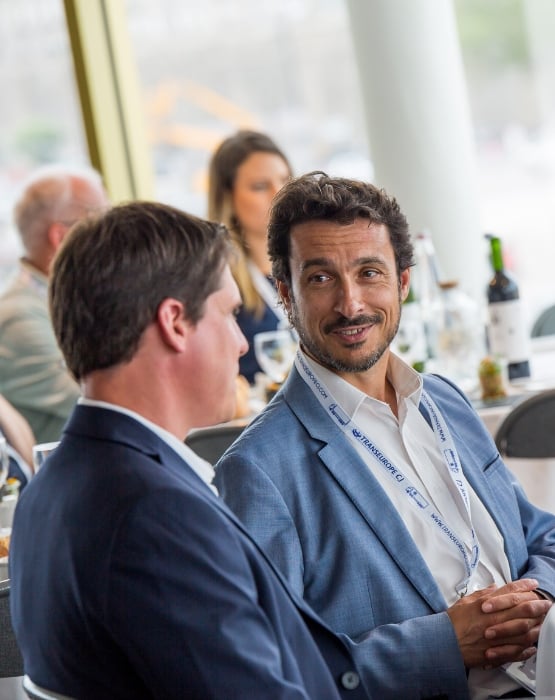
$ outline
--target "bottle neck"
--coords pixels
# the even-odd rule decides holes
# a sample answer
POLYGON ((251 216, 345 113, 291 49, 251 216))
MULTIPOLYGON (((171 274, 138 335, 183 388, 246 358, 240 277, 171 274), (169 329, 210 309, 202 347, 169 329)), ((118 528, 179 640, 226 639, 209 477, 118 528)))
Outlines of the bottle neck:
POLYGON ((491 259, 493 270, 497 273, 504 271, 504 267, 502 251, 502 247, 500 239, 496 237, 491 237, 491 259))

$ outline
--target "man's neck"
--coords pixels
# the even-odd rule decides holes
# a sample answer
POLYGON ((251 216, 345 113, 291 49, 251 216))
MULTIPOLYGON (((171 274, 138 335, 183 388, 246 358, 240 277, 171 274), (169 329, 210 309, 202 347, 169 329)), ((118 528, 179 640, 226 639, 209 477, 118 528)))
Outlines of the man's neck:
POLYGON ((336 373, 344 380, 370 397, 380 401, 389 405, 393 414, 398 418, 398 408, 396 391, 386 373, 387 367, 387 363, 385 363, 385 370, 377 377, 373 375, 369 377, 370 370, 364 373, 336 373))
POLYGON ((134 371, 133 360, 124 367, 120 366, 92 372, 81 382, 82 393, 85 398, 109 403, 137 413, 157 425, 183 440, 189 431, 191 426, 184 417, 184 413, 172 404, 172 397, 162 390, 162 382, 151 382, 149 390, 145 390, 145 378, 146 372, 134 371), (153 386, 159 387, 154 391, 153 386))
POLYGON ((21 262, 36 271, 47 277, 48 277, 49 273, 49 264, 43 264, 43 262, 35 258, 25 256, 21 258, 21 262))
POLYGON ((376 364, 369 369, 361 372, 342 372, 330 367, 324 365, 303 347, 303 352, 315 362, 333 373, 368 396, 388 404, 396 417, 398 416, 398 412, 396 391, 387 375, 390 353, 387 349, 376 364))

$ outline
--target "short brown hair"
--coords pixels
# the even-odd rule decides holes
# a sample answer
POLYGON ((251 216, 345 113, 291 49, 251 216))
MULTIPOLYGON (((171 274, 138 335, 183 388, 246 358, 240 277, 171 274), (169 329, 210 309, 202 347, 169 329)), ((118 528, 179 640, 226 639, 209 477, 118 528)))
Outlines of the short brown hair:
POLYGON ((270 215, 268 234, 268 244, 274 279, 291 284, 291 274, 289 261, 290 251, 290 233, 293 226, 313 220, 330 220, 342 225, 350 224, 358 217, 367 218, 372 223, 384 224, 388 230, 396 261, 398 274, 414 264, 414 253, 407 222, 396 200, 384 191, 369 183, 343 178, 333 178, 322 172, 312 172, 289 181, 279 192, 274 199, 270 215))
POLYGON ((165 205, 146 202, 136 202, 115 207, 101 215, 78 223, 66 237, 54 261, 49 294, 50 309, 55 333, 69 369, 78 380, 95 370, 104 369, 128 361, 134 356, 144 331, 155 318, 160 303, 166 298, 176 298, 184 304, 188 320, 195 324, 202 318, 206 298, 219 288, 222 270, 229 258, 230 246, 227 228, 208 222, 165 205))

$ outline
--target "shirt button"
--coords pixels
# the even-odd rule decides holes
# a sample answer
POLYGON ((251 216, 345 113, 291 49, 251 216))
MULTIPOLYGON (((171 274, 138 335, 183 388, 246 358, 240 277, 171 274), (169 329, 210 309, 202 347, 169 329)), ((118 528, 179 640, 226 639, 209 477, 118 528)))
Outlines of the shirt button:
POLYGON ((340 681, 344 689, 351 690, 356 689, 360 683, 360 679, 358 674, 351 671, 349 671, 342 674, 340 681))

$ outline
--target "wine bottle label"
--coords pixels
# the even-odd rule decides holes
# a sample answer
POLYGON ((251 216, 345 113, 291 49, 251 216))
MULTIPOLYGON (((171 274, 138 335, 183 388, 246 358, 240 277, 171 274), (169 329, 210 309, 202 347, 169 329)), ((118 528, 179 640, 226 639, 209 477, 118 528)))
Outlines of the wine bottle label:
POLYGON ((528 339, 523 322, 520 301, 519 299, 510 301, 490 303, 488 307, 490 320, 488 332, 491 353, 505 358, 510 363, 523 362, 529 359, 528 339))

